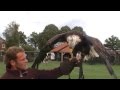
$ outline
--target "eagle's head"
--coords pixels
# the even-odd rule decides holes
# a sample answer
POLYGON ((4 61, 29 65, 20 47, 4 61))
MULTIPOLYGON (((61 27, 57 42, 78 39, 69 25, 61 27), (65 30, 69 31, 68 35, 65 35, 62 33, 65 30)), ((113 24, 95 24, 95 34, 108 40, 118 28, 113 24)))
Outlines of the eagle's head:
POLYGON ((78 35, 73 35, 75 34, 67 36, 67 41, 70 48, 72 48, 73 52, 73 56, 75 56, 75 58, 78 52, 82 55, 84 55, 84 60, 87 60, 91 58, 92 57, 99 57, 98 53, 96 52, 91 42, 89 42, 86 38, 82 38, 78 35))
POLYGON ((81 42, 81 38, 77 35, 70 35, 67 37, 67 41, 70 48, 74 49, 75 46, 80 42, 81 42))

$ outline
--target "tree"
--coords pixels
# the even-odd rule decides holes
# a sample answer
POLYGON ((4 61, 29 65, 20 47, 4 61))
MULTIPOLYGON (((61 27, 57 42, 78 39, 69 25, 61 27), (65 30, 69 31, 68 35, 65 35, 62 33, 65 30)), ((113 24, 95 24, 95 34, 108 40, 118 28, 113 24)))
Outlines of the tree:
POLYGON ((22 49, 23 47, 25 51, 34 51, 36 49, 32 47, 34 46, 32 46, 27 44, 26 45, 22 45, 22 49))
POLYGON ((30 34, 29 38, 28 36, 28 41, 36 50, 38 46, 39 41, 38 43, 39 38, 39 34, 35 33, 37 32, 32 32, 32 34, 30 34))
POLYGON ((23 33, 25 32, 19 31, 19 42, 20 46, 25 45, 27 44, 26 40, 27 38, 25 34, 23 33))
POLYGON ((66 32, 71 31, 70 27, 66 26, 63 26, 62 28, 61 26, 60 33, 65 33, 66 32))
POLYGON ((39 43, 39 49, 40 49, 46 44, 48 40, 59 33, 59 31, 58 27, 53 24, 50 24, 46 26, 42 33, 39 33, 39 41, 38 39, 39 43))
POLYGON ((120 40, 118 39, 119 38, 113 35, 111 37, 105 40, 105 46, 112 49, 112 50, 116 50, 120 49, 120 40))
POLYGON ((17 23, 13 21, 13 23, 12 21, 9 25, 8 23, 8 28, 7 26, 4 33, 3 31, 3 36, 5 37, 6 41, 6 46, 7 48, 11 46, 15 46, 13 45, 18 46, 19 46, 19 36, 18 38, 19 34, 18 31, 19 27, 19 23, 18 25, 17 23))
POLYGON ((78 26, 75 26, 72 30, 80 32, 83 32, 83 28, 78 26))
POLYGON ((41 49, 46 43, 46 38, 44 37, 44 33, 39 33, 39 37, 38 48, 41 49))
POLYGON ((47 40, 51 38, 55 35, 59 33, 59 31, 58 27, 53 24, 50 24, 46 26, 43 32, 43 33, 45 36, 46 40, 47 40))

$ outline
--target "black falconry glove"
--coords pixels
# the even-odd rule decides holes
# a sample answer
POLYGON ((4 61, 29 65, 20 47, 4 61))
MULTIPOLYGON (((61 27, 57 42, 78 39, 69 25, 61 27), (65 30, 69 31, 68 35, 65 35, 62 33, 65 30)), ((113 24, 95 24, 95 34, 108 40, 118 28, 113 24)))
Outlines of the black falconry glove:
POLYGON ((60 69, 63 75, 68 75, 70 72, 71 74, 71 72, 74 68, 78 62, 79 61, 75 58, 70 59, 68 58, 64 58, 64 61, 60 63, 60 69))

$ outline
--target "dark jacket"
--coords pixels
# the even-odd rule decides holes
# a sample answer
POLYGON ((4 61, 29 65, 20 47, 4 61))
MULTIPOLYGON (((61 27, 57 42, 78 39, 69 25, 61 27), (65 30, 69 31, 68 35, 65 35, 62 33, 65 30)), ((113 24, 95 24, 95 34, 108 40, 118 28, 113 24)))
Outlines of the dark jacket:
POLYGON ((8 69, 5 74, 0 78, 3 79, 56 79, 63 75, 59 67, 57 68, 56 68, 52 70, 39 70, 30 68, 25 71, 21 71, 21 72, 17 70, 10 70, 8 69))

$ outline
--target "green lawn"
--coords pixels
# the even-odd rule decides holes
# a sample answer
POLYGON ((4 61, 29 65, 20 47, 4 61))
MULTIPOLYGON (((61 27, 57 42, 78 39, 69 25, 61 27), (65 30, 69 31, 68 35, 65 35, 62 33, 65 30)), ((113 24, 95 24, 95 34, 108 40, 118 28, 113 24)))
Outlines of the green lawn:
MULTIPOLYGON (((113 77, 110 77, 112 76, 108 73, 107 69, 104 64, 99 64, 93 65, 83 64, 84 73, 85 79, 113 79, 113 77)), ((50 61, 47 63, 43 63, 39 65, 39 69, 44 69, 49 70, 47 69, 52 69, 59 66, 60 62, 58 61, 50 61)), ((71 74, 71 79, 78 79, 79 74, 78 71, 79 73, 79 68, 77 67, 75 67, 71 74)), ((119 80, 120 78, 120 65, 114 65, 112 66, 119 80)), ((0 76, 4 74, 3 73, 5 72, 5 64, 2 62, 0 62, 0 76)), ((59 78, 60 79, 68 79, 68 77, 69 76, 65 75, 59 78)), ((31 64, 33 63, 29 63, 29 66, 33 65, 31 64)))

